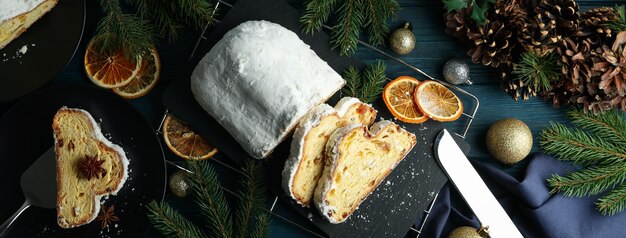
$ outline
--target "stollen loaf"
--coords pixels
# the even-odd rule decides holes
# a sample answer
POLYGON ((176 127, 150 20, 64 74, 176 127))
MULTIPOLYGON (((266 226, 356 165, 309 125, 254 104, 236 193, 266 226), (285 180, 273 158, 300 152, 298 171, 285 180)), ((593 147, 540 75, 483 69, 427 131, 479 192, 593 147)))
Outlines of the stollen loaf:
POLYGON ((247 21, 229 31, 201 60, 194 70, 191 77, 191 90, 199 105, 229 132, 238 143, 253 157, 259 159, 266 157, 289 133, 309 110, 325 101, 341 88, 345 83, 341 76, 337 73, 294 33, 278 24, 266 21, 247 21))

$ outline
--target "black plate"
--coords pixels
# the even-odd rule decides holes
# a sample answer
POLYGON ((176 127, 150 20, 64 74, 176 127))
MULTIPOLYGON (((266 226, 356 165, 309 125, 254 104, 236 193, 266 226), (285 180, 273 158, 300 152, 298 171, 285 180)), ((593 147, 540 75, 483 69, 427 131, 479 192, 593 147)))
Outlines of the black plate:
POLYGON ((101 232, 98 221, 73 229, 62 229, 56 225, 56 210, 30 207, 18 218, 8 237, 98 237, 102 236, 123 237, 138 237, 143 235, 150 227, 145 214, 145 205, 152 200, 162 200, 165 192, 166 172, 164 157, 159 141, 154 131, 140 113, 126 101, 109 91, 90 86, 77 85, 49 88, 28 97, 17 104, 0 119, 0 186, 3 194, 0 198, 0 218, 2 222, 13 214, 24 201, 19 183, 21 175, 33 161, 54 144, 51 126, 53 115, 62 106, 81 108, 89 111, 101 126, 103 134, 114 143, 123 147, 130 161, 129 178, 117 196, 109 196, 104 205, 115 205, 115 211, 120 221, 101 232))
POLYGON ((0 50, 0 80, 3 84, 0 88, 0 103, 12 100, 27 94, 39 88, 52 79, 64 67, 74 54, 81 40, 85 21, 85 0, 60 0, 54 8, 31 26, 27 31, 0 50), (28 49, 26 53, 16 58, 16 52, 26 44, 28 49))

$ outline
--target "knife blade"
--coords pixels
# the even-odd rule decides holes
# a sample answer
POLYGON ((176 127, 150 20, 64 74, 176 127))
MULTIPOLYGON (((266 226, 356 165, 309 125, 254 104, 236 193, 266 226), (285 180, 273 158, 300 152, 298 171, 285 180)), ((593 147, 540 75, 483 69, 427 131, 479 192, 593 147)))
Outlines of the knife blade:
POLYGON ((488 227, 489 236, 493 238, 510 238, 523 237, 520 232, 497 200, 486 185, 472 165, 458 146, 448 131, 445 129, 438 134, 435 144, 435 154, 439 163, 447 175, 481 223, 481 227, 488 227))

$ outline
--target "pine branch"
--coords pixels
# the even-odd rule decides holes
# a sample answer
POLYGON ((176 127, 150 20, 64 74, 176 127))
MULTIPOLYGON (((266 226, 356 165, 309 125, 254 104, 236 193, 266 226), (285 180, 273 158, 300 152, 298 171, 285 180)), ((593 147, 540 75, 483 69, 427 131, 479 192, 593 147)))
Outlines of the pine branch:
POLYGON ((359 91, 360 91, 361 79, 361 75, 358 69, 352 66, 349 66, 343 73, 343 77, 346 82, 346 85, 342 88, 341 92, 343 96, 348 96, 357 98, 360 96, 359 91))
MULTIPOLYGON (((264 207, 266 200, 266 188, 264 182, 263 165, 255 161, 247 161, 243 167, 243 176, 240 182, 239 200, 239 204, 235 212, 234 221, 234 227, 236 227, 234 237, 245 237, 246 234, 251 234, 253 230, 259 229, 262 230, 267 230, 267 227, 257 227, 264 224, 253 223, 255 219, 264 214, 265 214, 264 207)), ((261 237, 265 237, 265 233, 261 236, 261 237)))
POLYGON ((609 189, 612 189, 621 184, 626 178, 626 162, 624 162, 606 166, 585 168, 565 176, 555 175, 547 181, 552 188, 551 193, 564 192, 565 196, 570 196, 579 197, 599 194, 609 189))
MULTIPOLYGON (((177 1, 170 1, 172 5, 172 8, 177 10, 178 16, 180 20, 186 22, 191 22, 198 29, 203 29, 207 24, 214 23, 214 14, 213 12, 214 6, 211 1, 205 0, 181 0, 177 1)), ((154 1, 152 0, 145 0, 148 1, 154 1)))
POLYGON ((148 205, 148 217, 150 222, 163 236, 168 237, 195 238, 201 238, 206 237, 199 228, 173 209, 165 202, 161 202, 159 203, 153 200, 148 205))
POLYGON ((332 12, 333 7, 335 4, 336 0, 308 0, 306 4, 306 8, 303 14, 300 19, 302 26, 303 31, 307 34, 312 34, 321 30, 323 25, 328 19, 332 12))
POLYGON ((101 54, 105 54, 112 55, 119 50, 122 49, 125 57, 134 60, 138 60, 142 56, 147 55, 153 47, 154 43, 153 27, 145 20, 133 15, 123 13, 118 0, 101 0, 101 5, 106 14, 100 21, 97 28, 93 43, 95 48, 99 50, 101 54))
POLYGON ((202 0, 181 0, 173 1, 139 0, 126 0, 137 9, 137 13, 141 18, 151 20, 157 27, 162 38, 167 38, 171 41, 179 39, 181 32, 184 28, 186 23, 198 29, 202 29, 207 23, 213 23, 213 12, 214 6, 210 1, 202 0))
POLYGON ((366 103, 370 103, 376 100, 383 90, 384 83, 386 82, 386 74, 385 76, 386 67, 385 63, 379 60, 375 63, 369 65, 365 68, 363 73, 361 73, 354 67, 350 67, 344 71, 343 76, 346 81, 346 85, 342 90, 342 95, 347 96, 354 97, 366 103))
POLYGON ((595 165, 610 165, 622 162, 626 160, 626 149, 621 147, 616 146, 599 137, 577 129, 570 129, 559 123, 552 123, 552 128, 542 131, 540 145, 546 153, 556 155, 559 159, 567 161, 573 161, 574 163, 586 166, 595 165))
POLYGON ((262 238, 267 237, 268 231, 269 231, 270 217, 269 213, 264 212, 259 214, 256 218, 256 222, 253 228, 254 228, 250 234, 249 237, 254 238, 262 238))
POLYGON ((386 70, 386 66, 383 61, 378 60, 376 63, 368 65, 364 71, 363 76, 361 81, 362 83, 361 96, 360 98, 363 102, 370 103, 376 100, 383 90, 384 83, 386 82, 386 76, 385 72, 386 70))
POLYGON ((596 195, 611 190, 607 194, 596 201, 597 208, 603 215, 611 215, 623 211, 626 207, 626 145, 626 121, 623 115, 615 111, 610 111, 603 114, 586 113, 581 110, 572 110, 567 113, 568 118, 578 127, 570 129, 559 123, 552 123, 551 128, 544 130, 541 135, 540 146, 547 153, 556 155, 559 159, 583 165, 585 168, 565 176, 553 175, 548 181, 553 193, 558 192, 565 192, 565 196, 583 196, 596 195))
POLYGON ((524 52, 521 56, 520 62, 514 65, 513 74, 516 80, 522 81, 524 85, 528 85, 534 92, 546 92, 551 90, 552 86, 551 82, 558 80, 561 75, 557 63, 557 57, 553 54, 549 54, 546 56, 540 56, 533 52, 524 52))
POLYGON ((339 48, 340 55, 351 55, 355 52, 357 48, 360 29, 364 20, 364 16, 361 12, 363 8, 363 2, 360 0, 345 0, 344 4, 337 9, 338 19, 336 24, 332 28, 331 41, 332 49, 339 48))
POLYGON ((190 161, 188 164, 193 175, 187 177, 187 181, 190 185, 193 191, 195 201, 200 206, 200 212, 206 220, 208 229, 211 237, 217 237, 228 238, 232 237, 233 232, 232 225, 232 220, 230 214, 230 209, 221 189, 220 189, 217 175, 211 166, 205 161, 198 162, 196 161, 190 161))
POLYGON ((180 38, 179 32, 185 27, 183 25, 170 16, 170 12, 168 11, 164 2, 160 1, 130 0, 126 0, 131 4, 135 6, 137 10, 137 14, 144 19, 149 19, 153 21, 159 30, 159 35, 162 37, 168 37, 170 41, 180 38))
POLYGON ((396 11, 399 7, 398 3, 394 0, 393 1, 385 0, 364 0, 366 9, 365 12, 365 20, 364 25, 367 30, 368 39, 371 44, 375 46, 381 45, 385 45, 386 38, 389 33, 389 28, 385 21, 389 18, 393 17, 396 11))
POLYGON ((597 135, 602 135, 608 142, 620 147, 626 147, 626 123, 624 123, 620 113, 616 111, 610 111, 602 114, 590 115, 586 113, 581 109, 577 109, 568 111, 567 116, 572 122, 572 123, 581 128, 589 131, 597 135))
POLYGON ((333 13, 338 16, 331 29, 331 49, 339 49, 340 55, 352 55, 357 49, 359 38, 362 28, 366 30, 370 44, 376 46, 385 44, 385 39, 389 33, 389 29, 386 22, 388 18, 394 17, 399 6, 396 0, 344 0, 340 1, 334 0, 308 0, 305 4, 305 8, 300 19, 303 32, 307 34, 311 34, 320 31, 333 13))
POLYGON ((604 215, 613 215, 624 210, 626 207, 626 184, 623 185, 607 194, 599 199, 596 203, 597 209, 604 215))

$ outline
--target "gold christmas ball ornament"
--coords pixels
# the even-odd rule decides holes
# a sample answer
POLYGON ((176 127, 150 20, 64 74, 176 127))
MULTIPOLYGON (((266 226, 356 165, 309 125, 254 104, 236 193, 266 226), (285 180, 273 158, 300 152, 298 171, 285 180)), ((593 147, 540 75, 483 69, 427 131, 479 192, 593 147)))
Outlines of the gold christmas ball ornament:
POLYGON ((487 149, 494 158, 504 164, 510 165, 520 161, 526 157, 531 151, 533 144, 533 136, 528 126, 523 122, 516 119, 510 118, 501 120, 491 125, 487 133, 486 140, 487 149))
POLYGON ((179 170, 171 175, 169 179, 169 187, 172 192, 175 196, 183 198, 184 197, 188 196, 190 192, 190 187, 188 183, 187 183, 185 179, 187 175, 185 171, 179 170))
POLYGON ((488 227, 482 227, 478 229, 468 226, 462 226, 453 230, 448 236, 448 238, 485 238, 489 237, 488 232, 488 227))
POLYGON ((410 23, 406 22, 403 27, 399 28, 392 32, 389 38, 389 43, 390 47, 394 52, 398 54, 403 55, 410 53, 414 49, 415 45, 415 37, 412 31, 412 27, 410 23))

